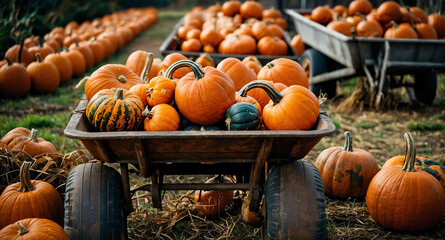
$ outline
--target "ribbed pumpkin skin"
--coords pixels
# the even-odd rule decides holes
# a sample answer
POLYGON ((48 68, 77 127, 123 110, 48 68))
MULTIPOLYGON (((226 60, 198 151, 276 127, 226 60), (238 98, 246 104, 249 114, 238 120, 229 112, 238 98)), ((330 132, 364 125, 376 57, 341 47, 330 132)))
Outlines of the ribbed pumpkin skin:
POLYGON ((160 104, 155 106, 151 110, 153 116, 145 118, 144 123, 144 129, 147 131, 176 131, 179 129, 180 119, 179 115, 173 107, 167 104, 160 104))
POLYGON ((38 239, 55 240, 70 240, 69 236, 65 233, 62 227, 56 223, 50 220, 42 218, 28 218, 20 220, 23 225, 29 232, 19 236, 20 226, 18 225, 18 221, 7 226, 0 231, 0 240, 34 240, 38 239))
POLYGON ((296 85, 300 85, 304 87, 309 88, 309 82, 305 72, 301 66, 296 62, 292 60, 283 58, 279 58, 272 61, 262 68, 258 74, 257 79, 262 80, 269 80, 275 82, 279 82, 284 84, 287 86, 296 85))
POLYGON ((40 137, 36 137, 37 142, 29 140, 28 138, 31 132, 31 131, 23 127, 18 127, 8 132, 1 140, 0 143, 2 147, 5 145, 9 151, 13 149, 17 149, 22 150, 22 149, 26 152, 32 157, 42 154, 47 153, 57 153, 57 151, 53 144, 40 137))
POLYGON ((25 169, 22 166, 20 174, 20 179, 24 178, 28 185, 32 186, 36 189, 28 189, 21 193, 21 182, 19 182, 9 185, 0 196, 0 229, 10 224, 22 219, 35 217, 51 219, 61 225, 63 222, 63 202, 57 190, 50 184, 42 181, 29 179, 29 167, 25 169), (26 170, 26 174, 22 174, 22 170, 26 170))
POLYGON ((246 84, 256 79, 256 74, 251 70, 244 65, 239 59, 233 58, 226 58, 218 64, 217 69, 220 70, 225 73, 232 79, 235 84, 235 90, 237 91, 243 87, 246 84))
POLYGON ((143 83, 141 79, 132 71, 127 67, 123 65, 117 64, 107 64, 98 69, 90 76, 85 85, 85 93, 88 100, 89 100, 99 91, 103 89, 118 88, 122 88, 128 90, 134 85, 143 83), (124 76, 125 80, 121 80, 124 79, 120 76, 124 76))
POLYGON ((58 53, 53 53, 55 54, 50 54, 46 57, 44 61, 53 63, 57 68, 59 70, 60 78, 60 82, 63 83, 71 79, 73 71, 73 67, 72 67, 71 63, 67 57, 58 53))
MULTIPOLYGON (((415 165, 415 167, 429 173, 439 181, 444 189, 445 191, 445 167, 439 163, 433 160, 427 159, 423 157, 416 156, 415 165)), ((402 166, 405 158, 405 156, 395 156, 385 162, 381 169, 383 169, 394 166, 402 166)))
POLYGON ((318 100, 312 92, 308 89, 298 85, 294 85, 285 89, 280 93, 284 96, 280 103, 275 105, 272 103, 267 104, 263 109, 263 119, 267 128, 271 130, 309 130, 314 125, 317 120, 319 111, 319 104, 318 100), (279 116, 287 116, 287 120, 279 116))
POLYGON ((226 111, 235 101, 235 85, 231 79, 223 72, 213 67, 207 67, 203 69, 204 73, 204 77, 196 81, 194 73, 189 73, 185 76, 181 78, 176 87, 175 92, 175 101, 181 113, 191 122, 201 125, 211 125, 223 119, 226 111))
POLYGON ((345 198, 350 197, 360 197, 365 195, 372 179, 379 170, 376 160, 373 155, 366 151, 361 149, 354 148, 352 152, 350 150, 340 147, 331 147, 321 152, 315 161, 315 165, 318 169, 321 175, 326 196, 345 198))
POLYGON ((148 103, 151 107, 164 103, 166 104, 171 102, 174 96, 176 85, 176 83, 168 78, 161 76, 151 79, 150 81, 147 88, 148 90, 146 100, 147 98, 148 103))
POLYGON ((227 110, 225 123, 228 130, 255 130, 259 128, 261 124, 261 115, 257 108, 253 104, 249 103, 236 103, 227 110))
POLYGON ((11 65, 7 64, 1 67, 0 68, 0 98, 5 97, 9 98, 18 97, 24 96, 28 94, 31 88, 31 79, 25 68, 22 64, 12 63, 11 65))
POLYGON ((279 37, 274 37, 266 36, 258 41, 257 48, 261 55, 271 55, 269 56, 278 55, 286 55, 288 51, 287 43, 283 40, 278 38, 279 37))
POLYGON ((123 99, 119 99, 115 96, 117 89, 105 89, 98 92, 89 102, 86 109, 86 115, 89 121, 94 127, 96 130, 103 131, 128 131, 137 128, 142 119, 143 105, 139 97, 136 94, 123 90, 123 99))
POLYGON ((82 55, 82 53, 76 50, 72 50, 68 51, 63 51, 62 54, 64 54, 70 61, 72 65, 73 69, 73 77, 77 77, 83 74, 87 68, 87 67, 84 55, 82 55))

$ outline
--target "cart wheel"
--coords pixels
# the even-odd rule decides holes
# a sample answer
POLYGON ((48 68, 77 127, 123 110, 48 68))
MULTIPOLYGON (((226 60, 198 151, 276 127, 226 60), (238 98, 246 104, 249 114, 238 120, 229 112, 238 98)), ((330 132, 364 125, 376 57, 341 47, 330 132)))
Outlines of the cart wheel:
POLYGON ((417 73, 414 77, 415 80, 414 85, 414 92, 416 97, 418 101, 428 105, 432 105, 433 102, 436 95, 437 83, 437 76, 436 72, 432 71, 427 71, 429 72, 425 72, 418 74, 417 73))
MULTIPOLYGON (((323 73, 327 72, 327 60, 325 56, 321 53, 316 50, 311 48, 304 51, 300 59, 301 66, 302 66, 306 73, 308 78, 316 76, 323 73)), ((330 99, 336 96, 336 80, 331 80, 322 83, 314 84, 310 84, 310 89, 317 97, 321 93, 326 93, 330 99)))
POLYGON ((123 187, 122 180, 119 173, 114 169, 99 163, 85 163, 77 166, 71 170, 68 176, 66 184, 65 201, 64 206, 65 210, 64 223, 64 229, 71 239, 121 239, 121 232, 123 224, 123 200, 122 191, 123 187))
POLYGON ((266 220, 263 226, 263 239, 326 239, 326 222, 324 189, 318 169, 312 163, 296 160, 289 162, 283 163, 273 166, 268 175, 265 185, 266 215, 266 220))

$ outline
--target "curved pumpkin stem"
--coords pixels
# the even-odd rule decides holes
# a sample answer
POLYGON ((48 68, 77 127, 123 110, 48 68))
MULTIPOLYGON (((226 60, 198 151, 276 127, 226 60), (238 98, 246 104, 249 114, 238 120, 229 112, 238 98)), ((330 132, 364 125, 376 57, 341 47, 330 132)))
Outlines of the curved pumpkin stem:
POLYGON ((344 151, 353 152, 352 142, 352 138, 350 133, 351 132, 347 131, 343 134, 345 134, 345 144, 342 150, 344 151))
POLYGON ((154 54, 150 52, 148 52, 145 63, 143 70, 140 77, 144 83, 148 83, 148 81, 147 77, 148 73, 151 68, 154 58, 154 54))
POLYGON ((32 185, 30 177, 30 172, 29 170, 32 164, 32 162, 28 162, 24 161, 20 169, 20 175, 19 173, 20 182, 20 186, 18 190, 16 191, 22 192, 26 192, 31 191, 35 189, 35 187, 36 186, 32 185))
POLYGON ((405 157, 404 162, 402 166, 401 170, 408 172, 414 172, 416 171, 415 168, 416 153, 415 142, 410 132, 404 134, 405 142, 405 157))
POLYGON ((258 80, 253 81, 248 83, 240 89, 238 94, 242 97, 246 97, 248 91, 255 88, 260 88, 264 90, 269 96, 273 102, 274 105, 278 104, 282 99, 283 95, 280 93, 273 87, 264 81, 258 80))
POLYGON ((13 63, 9 58, 5 57, 5 59, 7 62, 8 66, 11 66, 13 63))
POLYGON ((17 59, 19 64, 23 63, 22 62, 22 54, 24 46, 24 39, 22 38, 21 37, 19 51, 18 50, 18 55, 17 59))
POLYGON ((38 62, 41 63, 42 62, 42 58, 40 52, 37 52, 36 54, 38 62))
POLYGON ((33 128, 32 128, 30 133, 28 137, 28 140, 35 142, 38 142, 37 137, 38 130, 37 130, 33 128))
POLYGON ((85 76, 85 77, 81 79, 75 87, 75 89, 78 89, 84 86, 88 80, 89 78, 89 76, 85 76))
POLYGON ((173 73, 178 69, 183 67, 187 67, 191 68, 195 76, 195 79, 198 80, 204 77, 205 74, 203 70, 194 62, 190 60, 181 60, 172 64, 166 71, 164 76, 170 79, 172 79, 173 73))
POLYGON ((142 112, 142 115, 149 118, 150 120, 154 115, 154 113, 152 112, 147 108, 142 112))
POLYGON ((26 229, 21 221, 17 222, 18 226, 19 224, 20 229, 18 233, 20 236, 25 234, 29 232, 28 229, 26 229))
POLYGON ((120 88, 119 87, 116 91, 115 96, 114 94, 115 98, 116 98, 120 100, 124 99, 123 98, 123 93, 124 89, 120 88))

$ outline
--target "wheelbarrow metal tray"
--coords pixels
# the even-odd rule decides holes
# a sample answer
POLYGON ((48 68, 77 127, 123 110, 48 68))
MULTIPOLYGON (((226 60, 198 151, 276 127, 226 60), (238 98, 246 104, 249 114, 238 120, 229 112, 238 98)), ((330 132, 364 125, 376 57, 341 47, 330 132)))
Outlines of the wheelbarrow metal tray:
POLYGON ((65 129, 64 133, 67 137, 81 140, 84 145, 94 158, 108 162, 122 162, 137 163, 143 154, 145 161, 152 163, 164 163, 169 162, 186 163, 215 162, 249 163, 255 162, 259 151, 264 141, 269 140, 274 141, 267 161, 273 161, 301 159, 318 143, 323 136, 331 135, 335 130, 335 126, 325 114, 321 113, 313 129, 308 131, 272 131, 266 130, 244 131, 150 131, 94 132, 86 117, 85 112, 87 100, 83 97, 65 129))
POLYGON ((322 53, 347 67, 362 69, 362 62, 368 65, 377 65, 385 51, 385 41, 389 42, 390 52, 388 59, 389 68, 403 68, 407 71, 415 71, 420 68, 426 69, 431 68, 441 70, 445 70, 445 41, 441 40, 411 39, 395 39, 373 38, 349 37, 329 29, 322 25, 306 18, 301 14, 310 14, 312 10, 294 9, 286 9, 286 13, 291 16, 295 24, 296 29, 304 42, 322 53))
MULTIPOLYGON (((164 41, 160 47, 160 51, 164 56, 168 55, 172 53, 180 53, 189 58, 196 58, 205 52, 184 52, 180 50, 180 40, 176 36, 177 30, 183 25, 184 18, 182 18, 175 26, 173 30, 169 35, 164 41)), ((260 61, 262 65, 264 65, 273 60, 279 58, 288 58, 298 62, 298 57, 295 53, 293 49, 290 45, 290 39, 287 33, 285 32, 283 37, 285 42, 288 46, 288 51, 287 55, 277 56, 269 56, 257 54, 251 54, 254 56, 260 61)), ((214 60, 215 64, 217 64, 226 58, 233 57, 241 60, 250 55, 232 54, 207 53, 214 60)))

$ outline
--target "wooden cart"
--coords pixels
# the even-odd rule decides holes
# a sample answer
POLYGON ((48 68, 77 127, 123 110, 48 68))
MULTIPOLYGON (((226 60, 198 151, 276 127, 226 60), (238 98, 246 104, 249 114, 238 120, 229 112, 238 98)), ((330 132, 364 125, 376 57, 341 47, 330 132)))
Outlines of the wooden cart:
POLYGON ((65 229, 72 239, 105 239, 126 238, 126 217, 133 211, 131 196, 135 191, 142 190, 150 191, 154 207, 161 208, 162 197, 161 190, 243 190, 250 191, 251 200, 248 208, 252 211, 259 211, 262 202, 263 239, 326 238, 325 203, 323 185, 318 171, 313 164, 300 160, 325 136, 335 133, 335 126, 324 112, 320 112, 317 122, 312 130, 306 131, 175 131, 157 132, 135 131, 111 132, 94 132, 85 115, 87 100, 83 97, 63 133, 68 137, 80 140, 93 157, 103 162, 120 164, 120 174, 115 170, 97 161, 78 166, 71 171, 67 180, 65 204, 65 229), (237 182, 220 184, 174 183, 163 183, 164 176, 169 175, 190 175, 227 174, 236 176, 237 182), (137 168, 143 177, 151 179, 152 183, 130 190, 128 164, 137 168), (267 161, 269 170, 266 177, 265 168, 267 161), (202 164, 210 162, 216 164, 202 164))

